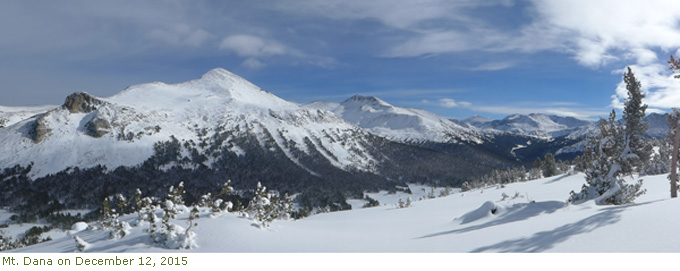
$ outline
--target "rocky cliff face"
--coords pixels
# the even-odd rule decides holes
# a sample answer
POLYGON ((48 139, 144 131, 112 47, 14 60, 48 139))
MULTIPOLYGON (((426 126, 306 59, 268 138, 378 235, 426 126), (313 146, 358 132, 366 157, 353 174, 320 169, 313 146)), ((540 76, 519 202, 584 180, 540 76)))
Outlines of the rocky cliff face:
POLYGON ((66 98, 65 103, 61 106, 66 109, 71 113, 89 113, 95 110, 97 106, 102 104, 104 102, 87 93, 83 92, 78 92, 70 95, 66 98))

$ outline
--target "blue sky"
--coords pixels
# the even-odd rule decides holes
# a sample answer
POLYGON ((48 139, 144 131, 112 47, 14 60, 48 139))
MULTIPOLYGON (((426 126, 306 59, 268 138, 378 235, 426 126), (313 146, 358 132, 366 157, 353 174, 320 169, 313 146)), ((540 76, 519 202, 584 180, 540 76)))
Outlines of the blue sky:
POLYGON ((621 82, 623 69, 630 65, 645 89, 650 111, 664 111, 680 104, 680 81, 672 78, 665 61, 680 48, 680 1, 575 0, 533 1, 491 0, 366 0, 190 1, 124 1, 70 0, 63 1, 5 0, 0 6, 0 105, 60 104, 67 95, 76 91, 86 91, 100 97, 110 96, 131 85, 155 81, 174 83, 196 78, 212 68, 222 67, 287 100, 303 103, 319 100, 339 102, 355 94, 372 95, 399 106, 422 108, 448 117, 463 118, 475 115, 498 118, 514 113, 548 113, 594 119, 620 107, 626 91, 621 82))

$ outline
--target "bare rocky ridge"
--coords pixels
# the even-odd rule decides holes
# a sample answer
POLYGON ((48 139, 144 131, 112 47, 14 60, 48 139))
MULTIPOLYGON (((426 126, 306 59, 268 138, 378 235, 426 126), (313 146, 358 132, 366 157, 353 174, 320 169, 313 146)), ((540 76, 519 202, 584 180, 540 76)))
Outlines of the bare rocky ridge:
POLYGON ((83 92, 78 92, 70 95, 66 98, 65 102, 62 107, 69 110, 70 113, 89 113, 96 110, 96 106, 100 105, 104 102, 87 93, 83 92))

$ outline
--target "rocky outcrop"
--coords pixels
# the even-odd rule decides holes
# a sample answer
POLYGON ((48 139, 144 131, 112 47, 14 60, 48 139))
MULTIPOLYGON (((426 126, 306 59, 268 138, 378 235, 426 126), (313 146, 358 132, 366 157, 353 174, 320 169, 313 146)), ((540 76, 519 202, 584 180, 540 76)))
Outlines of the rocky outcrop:
POLYGON ((98 138, 99 138, 109 133, 110 133, 112 127, 109 121, 105 119, 99 118, 94 118, 94 119, 87 123, 85 129, 86 127, 87 134, 93 137, 98 138))
POLYGON ((50 130, 47 126, 46 123, 46 117, 49 116, 50 112, 47 112, 36 119, 35 123, 33 127, 32 131, 30 131, 34 143, 39 143, 45 138, 47 134, 50 130))
POLYGON ((83 92, 78 92, 70 95, 66 98, 65 102, 62 107, 66 109, 71 113, 89 113, 95 110, 97 106, 102 104, 104 102, 87 93, 83 92))

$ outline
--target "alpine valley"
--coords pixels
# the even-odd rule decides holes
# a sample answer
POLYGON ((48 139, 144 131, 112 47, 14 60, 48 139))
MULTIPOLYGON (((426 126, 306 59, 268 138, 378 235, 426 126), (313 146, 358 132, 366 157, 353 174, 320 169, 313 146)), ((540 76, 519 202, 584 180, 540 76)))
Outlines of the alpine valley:
MULTIPOLYGON (((589 137, 597 132, 596 122, 541 114, 513 115, 501 120, 491 120, 480 117, 453 120, 422 110, 394 106, 376 97, 354 96, 341 103, 317 102, 301 105, 286 101, 223 69, 213 69, 198 79, 178 84, 152 83, 133 86, 111 97, 101 98, 80 92, 69 95, 62 106, 0 107, 0 188, 0 205, 20 214, 19 221, 31 221, 60 209, 96 209, 107 196, 118 194, 130 196, 139 188, 145 195, 162 197, 169 187, 183 181, 186 186, 186 202, 196 202, 202 194, 219 189, 228 179, 234 187, 242 189, 236 200, 251 198, 258 181, 273 190, 296 195, 297 204, 306 208, 327 207, 331 210, 351 209, 348 198, 362 199, 367 191, 398 191, 414 184, 459 187, 464 182, 474 180, 494 170, 526 165, 548 153, 554 153, 558 159, 570 160, 581 152, 589 137)), ((645 119, 650 125, 648 136, 661 137, 669 134, 665 115, 651 114, 645 119)))

